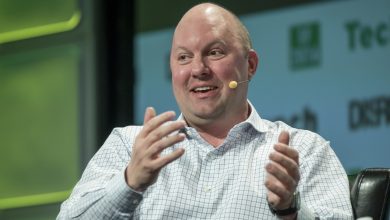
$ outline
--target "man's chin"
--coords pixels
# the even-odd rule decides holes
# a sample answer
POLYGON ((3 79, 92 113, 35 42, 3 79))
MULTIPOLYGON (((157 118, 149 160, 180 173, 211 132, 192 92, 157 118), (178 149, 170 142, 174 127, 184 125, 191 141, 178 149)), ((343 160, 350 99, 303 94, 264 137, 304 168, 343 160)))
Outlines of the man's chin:
POLYGON ((204 109, 200 111, 193 111, 192 114, 193 119, 203 123, 206 123, 214 121, 217 117, 217 113, 216 109, 208 109, 206 110, 204 109))

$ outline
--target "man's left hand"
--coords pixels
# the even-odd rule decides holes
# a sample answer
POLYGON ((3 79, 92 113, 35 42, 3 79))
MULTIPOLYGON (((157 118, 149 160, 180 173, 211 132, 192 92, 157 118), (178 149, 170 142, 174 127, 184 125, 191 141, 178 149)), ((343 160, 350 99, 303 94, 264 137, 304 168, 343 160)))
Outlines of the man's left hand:
POLYGON ((299 168, 299 156, 298 151, 289 146, 289 133, 285 131, 282 131, 279 136, 278 141, 274 146, 274 150, 269 156, 270 161, 265 168, 267 173, 265 183, 265 185, 268 190, 267 195, 268 203, 276 210, 281 210, 289 208, 293 200, 293 195, 296 190, 298 183, 300 179, 299 168))

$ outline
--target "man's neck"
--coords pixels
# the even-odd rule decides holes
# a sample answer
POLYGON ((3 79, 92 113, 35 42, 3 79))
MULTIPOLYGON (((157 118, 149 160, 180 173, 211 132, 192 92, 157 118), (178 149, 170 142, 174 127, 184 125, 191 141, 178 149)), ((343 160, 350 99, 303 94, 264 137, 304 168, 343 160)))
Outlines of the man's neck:
POLYGON ((236 116, 237 117, 228 116, 224 118, 207 123, 201 124, 192 124, 187 122, 189 125, 195 128, 203 139, 214 147, 216 148, 220 146, 225 140, 227 136, 230 131, 235 125, 244 121, 249 117, 251 110, 249 104, 248 104, 244 114, 236 116), (235 120, 231 119, 235 118, 235 120))

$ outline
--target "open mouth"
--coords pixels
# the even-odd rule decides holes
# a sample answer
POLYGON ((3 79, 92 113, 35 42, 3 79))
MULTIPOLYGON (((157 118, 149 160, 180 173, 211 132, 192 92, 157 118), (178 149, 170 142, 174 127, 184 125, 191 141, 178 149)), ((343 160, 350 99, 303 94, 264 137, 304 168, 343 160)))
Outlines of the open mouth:
POLYGON ((204 86, 202 87, 197 87, 191 90, 192 92, 199 93, 204 93, 215 90, 218 88, 214 86, 204 86))

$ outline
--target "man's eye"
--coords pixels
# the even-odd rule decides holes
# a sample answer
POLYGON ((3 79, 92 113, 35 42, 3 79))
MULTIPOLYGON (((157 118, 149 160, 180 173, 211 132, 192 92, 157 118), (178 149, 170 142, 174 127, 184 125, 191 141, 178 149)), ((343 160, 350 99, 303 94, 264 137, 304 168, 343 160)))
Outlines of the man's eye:
POLYGON ((188 60, 189 58, 190 57, 186 54, 182 54, 178 56, 178 60, 182 62, 188 60))
POLYGON ((224 56, 223 55, 223 51, 215 49, 216 50, 211 50, 209 53, 209 55, 216 57, 224 56))

